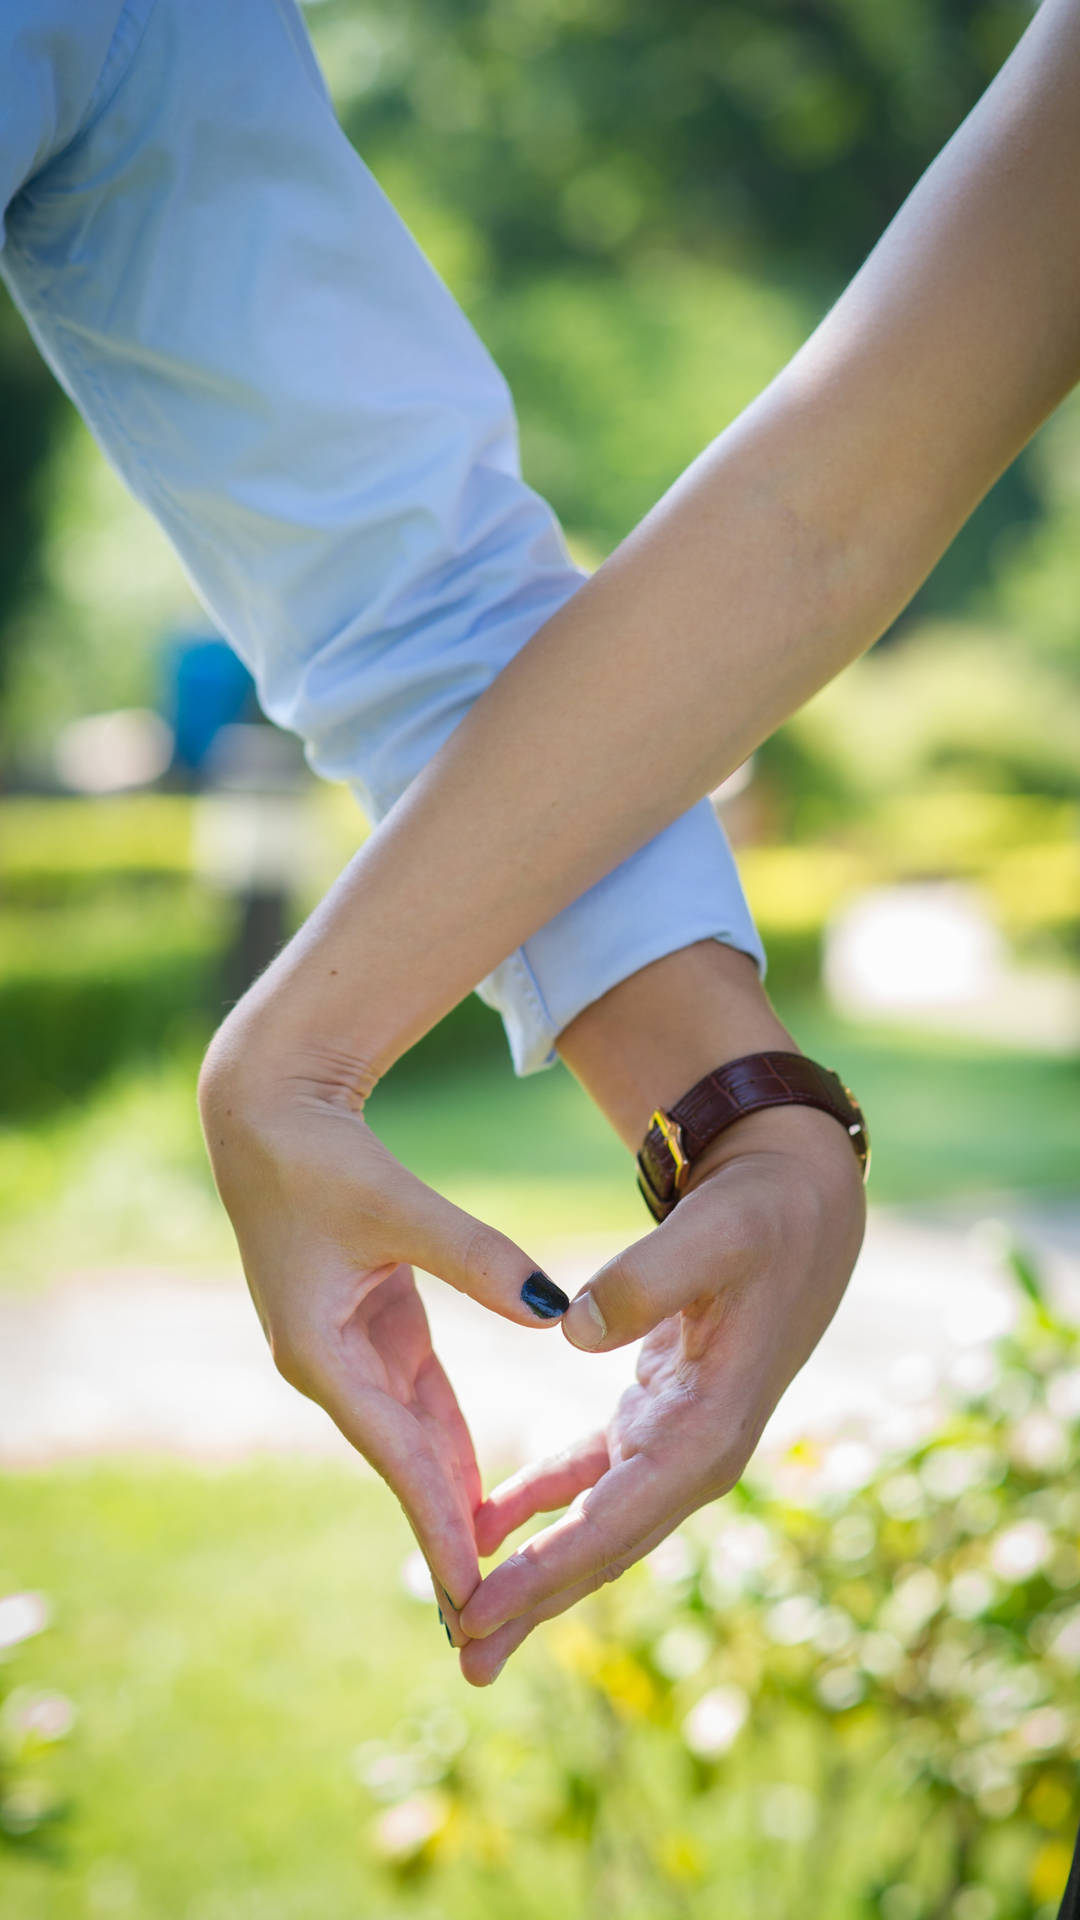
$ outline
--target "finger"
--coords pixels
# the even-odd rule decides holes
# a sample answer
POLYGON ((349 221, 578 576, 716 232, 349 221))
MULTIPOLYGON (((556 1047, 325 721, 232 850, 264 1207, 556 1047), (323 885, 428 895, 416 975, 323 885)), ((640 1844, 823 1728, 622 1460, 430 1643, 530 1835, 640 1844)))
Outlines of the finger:
MULTIPOLYGON (((606 1570, 600 1570, 574 1586, 562 1590, 522 1617, 508 1622, 485 1639, 468 1641, 462 1649, 461 1668, 463 1676, 473 1686, 488 1686, 498 1677, 510 1656, 516 1652, 537 1626, 567 1611, 615 1577, 606 1570)), ((657 1546, 681 1523, 678 1516, 671 1516, 638 1543, 633 1556, 635 1561, 642 1559, 657 1546)))
POLYGON ((447 1594, 471 1594, 478 1585, 480 1573, 471 1513, 459 1489, 455 1486, 436 1447, 427 1436, 419 1435, 415 1419, 381 1394, 352 1395, 334 1388, 322 1395, 322 1404, 350 1443, 374 1466, 399 1500, 433 1576, 447 1594))
POLYGON ((477 1545, 481 1558, 493 1554, 507 1536, 537 1514, 564 1507, 606 1473, 611 1465, 606 1437, 600 1431, 545 1461, 526 1466, 498 1486, 476 1510, 474 1518, 477 1545))
MULTIPOLYGON (((426 1415, 433 1423, 435 1434, 445 1450, 470 1511, 475 1515, 483 1500, 482 1481, 472 1435, 449 1378, 436 1355, 431 1353, 417 1379, 415 1393, 426 1415)), ((460 1608, 466 1596, 462 1595, 454 1605, 460 1608)))
POLYGON ((638 1542, 661 1526, 674 1526, 700 1503, 704 1494, 673 1468, 660 1468, 647 1454, 639 1452, 626 1461, 617 1461, 599 1482, 576 1500, 566 1515, 533 1537, 488 1574, 462 1611, 462 1628, 472 1638, 486 1638, 507 1622, 531 1612, 555 1595, 603 1572, 612 1579, 637 1556, 638 1542))
POLYGON ((574 1299, 562 1322, 565 1337, 576 1347, 592 1351, 610 1351, 644 1336, 665 1320, 745 1275, 756 1254, 760 1262, 765 1230, 742 1195, 726 1207, 718 1206, 715 1185, 688 1194, 667 1221, 608 1262, 574 1299))
POLYGON ((556 1323, 570 1304, 566 1293, 507 1236, 465 1212, 410 1174, 407 1193, 403 1195, 409 1259, 427 1272, 517 1324, 534 1328, 556 1323))

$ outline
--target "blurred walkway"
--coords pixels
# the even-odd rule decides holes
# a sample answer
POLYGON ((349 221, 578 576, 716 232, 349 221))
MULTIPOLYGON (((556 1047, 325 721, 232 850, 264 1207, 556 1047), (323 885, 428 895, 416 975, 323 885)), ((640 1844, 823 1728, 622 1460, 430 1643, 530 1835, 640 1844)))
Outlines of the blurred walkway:
MULTIPOLYGON (((322 1412, 277 1378, 241 1277, 223 1274, 219 1284, 129 1270, 122 1274, 76 1274, 43 1295, 0 1298, 0 1465, 15 1468, 90 1452, 163 1451, 206 1460, 226 1460, 258 1451, 356 1458, 322 1412)), ((1080 1315, 1080 1198, 1058 1204, 1011 1203, 873 1213, 864 1252, 839 1314, 815 1355, 789 1390, 768 1429, 767 1446, 862 1415, 895 1422, 959 1353, 997 1334, 1008 1322, 1015 1304, 986 1215, 997 1215, 1038 1258, 1057 1298, 1080 1315)), ((598 1358, 576 1353, 555 1333, 524 1334, 434 1281, 422 1280, 437 1347, 458 1390, 485 1466, 497 1469, 551 1450, 603 1419, 633 1369, 633 1351, 598 1358)), ((572 1293, 613 1249, 608 1242, 541 1247, 544 1264, 572 1293)))

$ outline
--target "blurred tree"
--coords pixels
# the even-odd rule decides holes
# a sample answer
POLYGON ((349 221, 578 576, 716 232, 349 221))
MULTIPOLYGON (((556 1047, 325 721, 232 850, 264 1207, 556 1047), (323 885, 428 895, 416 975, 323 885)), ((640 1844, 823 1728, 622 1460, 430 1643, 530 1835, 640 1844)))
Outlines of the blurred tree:
POLYGON ((5 426, 0 438, 0 696, 2 701, 14 612, 37 577, 37 555, 49 507, 44 490, 38 483, 41 467, 56 441, 67 404, 38 356, 19 317, 0 288, 0 416, 5 426))
POLYGON ((1031 17, 1029 0, 897 0, 869 7, 855 0, 668 0, 466 0, 328 0, 310 18, 348 131, 362 151, 378 158, 403 145, 421 177, 436 182, 449 203, 468 208, 503 276, 573 256, 623 258, 647 239, 715 251, 732 247, 782 257, 831 288, 854 269, 921 171, 976 99, 1031 17))
MULTIPOLYGON (((864 254, 924 166, 978 96, 1030 16, 1028 0, 671 0, 662 8, 650 0, 323 0, 308 16, 344 125, 502 361, 521 404, 527 471, 599 559, 682 466, 776 370, 864 254)), ((65 622, 86 660, 94 624, 111 627, 94 549, 117 545, 81 506, 64 458, 43 473, 65 406, 9 307, 0 309, 0 501, 0 662, 19 640, 20 675, 9 683, 8 740, 77 697, 65 622), (65 517, 63 564, 38 546, 65 517)), ((991 495, 920 596, 916 612, 952 612, 987 582, 1003 541, 1041 510, 1032 466, 1022 460, 991 495)), ((157 560, 145 592, 140 561, 115 575, 134 651, 111 629, 105 642, 113 700, 146 697, 139 606, 162 598, 157 560)))

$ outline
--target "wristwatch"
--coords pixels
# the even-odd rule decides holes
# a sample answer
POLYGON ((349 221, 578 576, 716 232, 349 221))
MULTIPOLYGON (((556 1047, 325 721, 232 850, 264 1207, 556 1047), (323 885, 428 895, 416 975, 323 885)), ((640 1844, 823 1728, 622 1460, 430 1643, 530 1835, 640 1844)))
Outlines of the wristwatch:
POLYGON ((723 1064, 694 1085, 669 1111, 655 1110, 637 1159, 639 1188, 655 1220, 664 1221, 679 1201, 695 1161, 718 1134, 744 1115, 766 1108, 790 1104, 814 1107, 832 1115, 846 1129, 866 1181, 870 1164, 870 1141, 865 1117, 854 1095, 834 1072, 797 1053, 773 1051, 744 1056, 723 1064))

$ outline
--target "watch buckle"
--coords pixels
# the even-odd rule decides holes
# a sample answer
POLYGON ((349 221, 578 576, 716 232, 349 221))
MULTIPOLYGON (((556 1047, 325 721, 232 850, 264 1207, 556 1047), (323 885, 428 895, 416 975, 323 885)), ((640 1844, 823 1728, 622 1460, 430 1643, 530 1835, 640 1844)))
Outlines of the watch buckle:
POLYGON ((662 1110, 658 1109, 652 1114, 651 1125, 659 1131, 674 1163, 674 1189, 677 1194, 681 1194, 690 1170, 690 1163, 685 1152, 684 1140, 681 1126, 662 1110))

